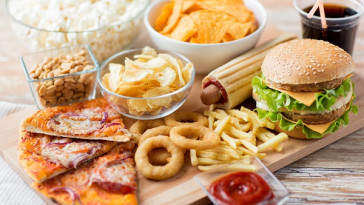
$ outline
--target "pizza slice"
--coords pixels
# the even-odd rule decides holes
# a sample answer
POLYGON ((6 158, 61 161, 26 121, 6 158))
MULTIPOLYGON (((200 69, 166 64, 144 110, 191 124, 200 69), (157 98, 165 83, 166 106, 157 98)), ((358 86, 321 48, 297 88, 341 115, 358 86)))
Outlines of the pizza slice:
POLYGON ((89 160, 107 152, 117 145, 117 142, 105 141, 97 141, 95 140, 91 141, 76 139, 56 137, 47 135, 27 132, 21 132, 18 144, 19 160, 20 164, 29 176, 36 182, 41 182, 72 169, 89 160))
POLYGON ((21 127, 22 131, 45 134, 54 136, 85 139, 94 140, 103 140, 125 142, 130 140, 131 134, 126 128, 121 118, 121 115, 111 108, 104 98, 100 98, 94 100, 77 103, 70 105, 53 107, 44 109, 37 112, 27 119, 23 120, 21 127))
POLYGON ((129 142, 116 146, 113 150, 108 153, 80 166, 79 168, 50 179, 41 183, 33 183, 32 187, 39 191, 47 197, 53 199, 58 203, 63 204, 126 204, 130 205, 137 204, 136 190, 137 186, 136 181, 136 173, 133 158, 133 152, 134 142, 129 142))

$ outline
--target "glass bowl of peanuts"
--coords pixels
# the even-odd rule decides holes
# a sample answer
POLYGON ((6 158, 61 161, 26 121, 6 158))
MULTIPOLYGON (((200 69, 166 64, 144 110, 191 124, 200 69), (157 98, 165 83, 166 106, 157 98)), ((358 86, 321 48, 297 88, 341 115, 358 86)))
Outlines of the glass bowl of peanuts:
POLYGON ((88 45, 76 45, 78 46, 73 46, 27 54, 21 57, 21 60, 26 77, 36 104, 39 109, 61 105, 64 105, 87 100, 95 98, 96 75, 99 65, 93 53, 88 45))

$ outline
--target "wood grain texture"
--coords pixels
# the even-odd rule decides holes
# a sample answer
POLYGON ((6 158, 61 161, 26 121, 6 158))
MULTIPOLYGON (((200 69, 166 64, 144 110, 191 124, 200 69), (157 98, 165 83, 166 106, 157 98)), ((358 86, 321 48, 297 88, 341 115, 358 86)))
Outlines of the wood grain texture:
POLYGON ((342 203, 363 204, 364 198, 364 169, 336 168, 315 168, 293 167, 290 166, 282 169, 274 174, 289 188, 291 195, 287 204, 325 204, 342 203))
MULTIPOLYGON (((205 195, 191 177, 200 172, 196 168, 191 166, 187 157, 184 166, 177 175, 170 179, 160 182, 146 179, 140 175, 138 177, 139 184, 138 197, 141 204, 185 204, 195 202, 205 197, 205 195)), ((278 170, 348 135, 364 126, 364 89, 357 91, 358 96, 356 103, 361 109, 357 115, 350 115, 352 122, 347 128, 343 127, 335 133, 318 140, 303 140, 290 138, 289 140, 283 143, 284 149, 282 152, 278 153, 273 152, 269 153, 267 157, 262 160, 265 165, 272 171, 278 170)), ((24 180, 30 186, 31 180, 22 169, 19 165, 18 161, 17 148, 18 131, 21 120, 32 114, 36 109, 33 108, 21 111, 13 115, 0 119, 0 129, 3 130, 0 140, 0 150, 4 158, 11 166, 24 180)), ((202 105, 196 95, 201 92, 200 81, 195 81, 195 88, 189 97, 186 103, 181 110, 204 110, 206 107, 202 105)), ((353 80, 359 87, 364 86, 364 78, 357 74, 353 80)), ((300 191, 308 192, 312 191, 317 194, 316 184, 310 185, 316 189, 307 189, 303 183, 300 191)), ((350 190, 346 188, 342 195, 358 191, 356 187, 350 190)), ((289 189, 291 185, 289 179, 283 178, 282 180, 289 189)), ((304 184, 311 181, 303 178, 304 184)), ((49 204, 53 203, 50 200, 44 199, 49 204)), ((132 120, 128 120, 127 124, 131 124, 132 120)), ((310 199, 304 198, 300 198, 304 201, 310 199)), ((314 179, 310 182, 317 182, 314 179)), ((333 192, 338 192, 333 189, 333 192)), ((308 168, 312 170, 315 168, 308 168)), ((290 167, 293 169, 296 167, 290 167)))

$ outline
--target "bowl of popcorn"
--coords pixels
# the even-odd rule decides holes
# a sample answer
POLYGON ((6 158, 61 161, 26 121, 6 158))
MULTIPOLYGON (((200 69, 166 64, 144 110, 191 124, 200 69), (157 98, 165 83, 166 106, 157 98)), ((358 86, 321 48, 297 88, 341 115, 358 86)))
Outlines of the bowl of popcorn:
POLYGON ((98 73, 97 78, 102 95, 104 96, 112 107, 124 116, 135 119, 148 120, 160 118, 164 117, 172 113, 182 106, 186 99, 192 87, 195 76, 195 72, 193 64, 186 58, 179 54, 167 51, 152 48, 148 46, 142 49, 136 49, 123 51, 114 55, 108 59, 102 64, 98 73))
POLYGON ((137 37, 142 19, 142 15, 149 3, 149 0, 131 0, 125 1, 111 0, 102 0, 94 1, 90 0, 78 1, 63 0, 57 1, 29 0, 7 0, 6 3, 8 13, 12 20, 12 27, 17 36, 29 46, 32 51, 36 51, 45 50, 80 44, 86 44, 90 45, 98 61, 102 61, 114 54, 130 46, 137 37))
POLYGON ((96 76, 99 66, 96 59, 88 45, 78 45, 33 53, 22 56, 21 60, 27 80, 36 104, 39 109, 55 106, 68 104, 93 99, 95 96, 96 76))
POLYGON ((168 50, 183 54, 193 62, 197 73, 207 73, 222 65, 237 56, 254 47, 258 41, 267 21, 267 14, 263 6, 256 0, 234 0, 221 2, 221 0, 195 1, 161 0, 155 2, 148 8, 144 17, 144 23, 149 34, 152 40, 159 49, 168 50))

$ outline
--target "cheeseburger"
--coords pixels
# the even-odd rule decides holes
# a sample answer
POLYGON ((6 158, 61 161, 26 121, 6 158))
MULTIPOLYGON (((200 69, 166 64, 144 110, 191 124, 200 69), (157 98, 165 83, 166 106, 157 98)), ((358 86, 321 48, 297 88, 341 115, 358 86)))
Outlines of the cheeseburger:
POLYGON ((352 105, 355 95, 353 91, 354 85, 350 78, 354 68, 354 64, 351 56, 342 49, 334 45, 324 41, 308 39, 299 39, 290 41, 279 45, 271 50, 264 59, 262 66, 262 75, 252 79, 253 97, 256 101, 256 105, 259 117, 276 123, 276 131, 285 132, 291 137, 307 139, 321 138, 325 135, 337 131, 342 124, 347 125, 349 121, 348 114, 350 111, 357 112, 357 107, 352 105))

